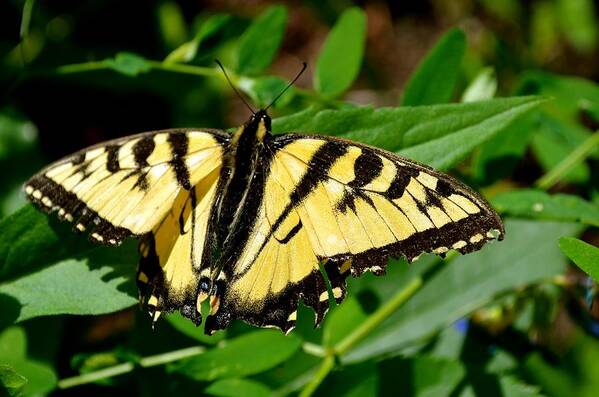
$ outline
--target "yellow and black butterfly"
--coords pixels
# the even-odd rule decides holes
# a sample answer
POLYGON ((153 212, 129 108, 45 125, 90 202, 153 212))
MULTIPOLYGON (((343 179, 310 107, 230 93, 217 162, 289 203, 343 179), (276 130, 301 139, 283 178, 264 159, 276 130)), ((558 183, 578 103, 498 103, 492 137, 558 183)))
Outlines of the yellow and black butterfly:
POLYGON ((201 323, 200 303, 208 298, 212 307, 205 326, 206 334, 225 327, 235 318, 260 326, 275 326, 287 332, 295 326, 299 299, 315 310, 318 325, 328 309, 329 293, 318 264, 324 264, 334 299, 341 303, 346 293, 345 277, 370 271, 378 275, 384 274, 388 258, 405 256, 410 262, 426 251, 441 255, 452 249, 464 254, 481 248, 489 239, 503 238, 504 230, 500 218, 484 199, 457 180, 418 163, 377 148, 334 137, 297 134, 271 135, 271 118, 261 109, 234 133, 211 129, 175 129, 144 133, 96 145, 54 163, 30 179, 24 187, 30 200, 47 212, 57 212, 60 218, 73 223, 75 231, 89 231, 91 240, 116 246, 129 236, 139 237, 141 258, 137 277, 141 300, 155 321, 161 313, 177 310, 197 324, 201 323))

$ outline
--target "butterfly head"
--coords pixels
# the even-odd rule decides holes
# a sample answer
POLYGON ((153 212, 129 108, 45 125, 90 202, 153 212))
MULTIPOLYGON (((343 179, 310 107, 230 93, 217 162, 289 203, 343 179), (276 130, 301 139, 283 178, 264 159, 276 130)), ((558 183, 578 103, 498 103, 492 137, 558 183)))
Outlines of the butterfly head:
POLYGON ((268 115, 266 111, 261 109, 252 115, 246 126, 250 131, 255 131, 256 137, 258 141, 262 141, 266 135, 270 134, 271 128, 271 119, 268 115))

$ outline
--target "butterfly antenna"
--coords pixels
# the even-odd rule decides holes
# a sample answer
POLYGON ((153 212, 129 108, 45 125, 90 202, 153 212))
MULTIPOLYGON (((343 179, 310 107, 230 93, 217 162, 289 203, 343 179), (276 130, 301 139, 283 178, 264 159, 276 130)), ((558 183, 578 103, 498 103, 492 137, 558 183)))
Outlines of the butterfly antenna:
POLYGON ((303 62, 302 68, 292 81, 287 85, 285 89, 282 90, 264 110, 266 111, 268 109, 296 82, 306 69, 307 67, 307 63, 303 62))
POLYGON ((241 94, 236 88, 231 81, 224 67, 220 61, 216 59, 215 60, 215 61, 222 71, 227 81, 236 94, 242 101, 250 111, 253 115, 255 112, 249 104, 241 94))

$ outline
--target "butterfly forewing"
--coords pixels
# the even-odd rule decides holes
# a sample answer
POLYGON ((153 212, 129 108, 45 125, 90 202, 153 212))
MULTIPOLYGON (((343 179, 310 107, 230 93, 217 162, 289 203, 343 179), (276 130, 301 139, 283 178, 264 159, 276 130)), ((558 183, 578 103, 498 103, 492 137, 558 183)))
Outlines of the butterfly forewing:
POLYGON ((107 244, 116 245, 129 235, 141 235, 152 230, 171 209, 181 190, 188 190, 220 166, 223 152, 222 144, 228 139, 228 135, 219 131, 173 130, 146 133, 117 140, 92 147, 51 165, 30 179, 24 186, 28 197, 43 210, 50 212, 57 211, 60 218, 73 222, 77 231, 89 231, 92 239, 107 244))

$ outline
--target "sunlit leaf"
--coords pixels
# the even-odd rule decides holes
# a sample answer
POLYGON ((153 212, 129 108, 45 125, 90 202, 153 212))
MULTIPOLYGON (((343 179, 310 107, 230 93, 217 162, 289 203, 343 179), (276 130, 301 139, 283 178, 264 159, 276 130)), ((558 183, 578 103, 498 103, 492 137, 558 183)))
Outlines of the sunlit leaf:
POLYGON ((463 104, 453 104, 415 107, 377 108, 363 107, 341 110, 325 110, 321 111, 309 110, 286 117, 273 120, 273 131, 278 132, 300 132, 338 136, 362 142, 395 152, 440 169, 447 169, 452 167, 477 147, 499 133, 519 117, 542 103, 543 99, 536 97, 515 97, 463 104))
POLYGON ((27 379, 19 374, 11 367, 7 365, 0 364, 0 395, 6 394, 10 396, 18 396, 27 383, 27 379))
POLYGON ((300 348, 301 340, 292 335, 286 336, 279 331, 264 330, 249 333, 227 341, 223 347, 215 348, 197 357, 187 360, 173 369, 193 379, 206 381, 223 378, 241 377, 262 372, 271 368, 283 362, 293 355, 300 348))
POLYGON ((314 86, 317 91, 326 96, 331 97, 337 96, 349 88, 357 76, 361 68, 366 32, 366 18, 364 13, 360 8, 352 7, 343 12, 330 32, 321 50, 316 63, 314 77, 314 86))
POLYGON ((271 64, 281 44, 285 31, 287 20, 287 12, 285 7, 280 5, 276 5, 270 7, 257 18, 253 22, 244 33, 239 41, 237 72, 241 74, 256 74, 261 72, 271 64))
POLYGON ((559 246, 562 252, 572 260, 575 264, 592 277, 595 281, 599 283, 599 248, 585 242, 572 237, 562 237, 559 242, 559 246))
POLYGON ((492 203, 495 208, 501 213, 513 216, 520 217, 583 223, 595 226, 599 226, 599 207, 575 195, 559 194, 551 195, 543 191, 531 189, 521 189, 499 194, 493 198, 492 203))
POLYGON ((444 35, 434 47, 429 52, 412 75, 406 86, 401 102, 402 106, 411 106, 447 103, 452 97, 459 74, 461 64, 466 48, 466 37, 463 31, 459 29, 452 29, 444 35))

